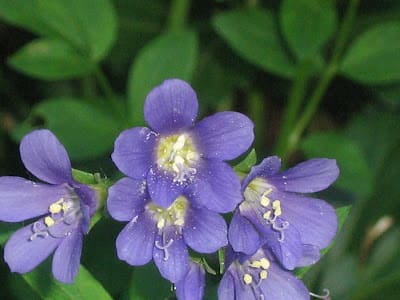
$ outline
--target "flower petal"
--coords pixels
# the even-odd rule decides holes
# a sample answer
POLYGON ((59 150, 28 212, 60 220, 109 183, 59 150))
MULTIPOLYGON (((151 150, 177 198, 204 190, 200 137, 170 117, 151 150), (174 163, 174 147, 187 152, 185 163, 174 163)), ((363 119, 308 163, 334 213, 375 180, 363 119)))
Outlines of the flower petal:
POLYGON ((238 177, 229 165, 223 162, 216 160, 207 160, 205 165, 198 169, 196 176, 193 183, 190 187, 190 198, 199 204, 215 212, 224 213, 232 211, 242 199, 240 182, 238 177))
POLYGON ((175 230, 174 226, 166 226, 162 235, 156 235, 156 243, 153 252, 153 257, 154 261, 162 276, 167 279, 173 283, 181 281, 187 273, 189 269, 189 256, 187 248, 184 242, 181 234, 175 230), (160 248, 163 246, 164 250, 160 248))
POLYGON ((321 257, 319 248, 313 245, 303 245, 303 255, 297 265, 299 267, 308 266, 313 264, 317 262, 320 258, 321 257))
POLYGON ((198 109, 198 100, 195 92, 189 84, 184 81, 177 79, 170 79, 163 82, 163 83, 155 88, 147 95, 144 107, 144 114, 147 124, 154 130, 159 133, 169 133, 176 130, 191 127, 197 115, 198 109))
POLYGON ((148 200, 148 195, 146 189, 146 182, 142 180, 137 180, 126 177, 116 182, 113 186, 110 187, 108 191, 107 208, 111 216, 115 219, 121 221, 130 221, 135 217, 143 212, 145 204, 148 200))
POLYGON ((273 264, 272 263, 268 273, 268 277, 261 283, 260 287, 264 295, 269 297, 270 299, 279 300, 295 299, 298 300, 310 300, 309 292, 303 283, 289 272, 282 269, 277 265, 273 264))
POLYGON ((189 209, 186 217, 185 224, 183 228, 183 234, 186 244, 196 251, 202 253, 211 253, 228 244, 227 235, 227 226, 225 220, 217 213, 204 209, 198 208, 200 209, 189 209))
POLYGON ((281 193, 281 206, 284 218, 300 232, 302 243, 306 244, 315 245, 321 249, 326 247, 329 245, 336 233, 338 224, 337 221, 337 217, 334 208, 324 201, 295 194, 281 193))
POLYGON ((82 247, 83 236, 82 231, 78 229, 71 232, 71 234, 64 238, 60 245, 58 247, 53 257, 52 267, 52 271, 55 278, 60 281, 66 283, 73 283, 74 280, 79 270, 82 247))
POLYGON ((36 130, 26 135, 22 140, 20 146, 20 150, 21 158, 26 168, 34 175, 38 178, 46 182, 53 184, 58 184, 72 181, 71 165, 69 157, 63 145, 59 141, 53 133, 48 130, 42 129, 44 130, 36 130))
POLYGON ((66 195, 66 191, 65 186, 36 183, 20 177, 13 177, 5 176, 0 178, 0 220, 8 222, 16 222, 25 220, 48 213, 48 209, 51 204, 66 195))
POLYGON ((156 230, 156 223, 145 213, 144 213, 135 218, 125 226, 118 236, 116 242, 117 254, 119 258, 131 265, 143 265, 147 263, 151 260, 152 256, 156 230))
POLYGON ((152 157, 155 145, 156 134, 146 127, 136 127, 134 128, 128 129, 122 132, 117 138, 114 145, 114 151, 111 156, 113 161, 120 171, 126 175, 133 178, 138 179, 146 178, 147 173, 152 163, 152 157))
POLYGON ((98 201, 98 195, 96 191, 87 185, 75 182, 73 185, 74 189, 74 191, 79 197, 82 202, 82 203, 88 207, 88 215, 91 216, 96 212, 99 204, 98 201))
POLYGON ((252 167, 250 172, 247 177, 246 176, 244 180, 242 185, 245 189, 251 181, 256 177, 269 178, 269 177, 278 173, 281 167, 281 161, 279 157, 275 156, 271 156, 266 158, 258 165, 252 167))
MULTIPOLYGON (((33 234, 33 223, 20 229, 13 234, 5 245, 4 252, 4 258, 12 272, 24 273, 29 272, 46 259, 56 248, 63 239, 54 238, 50 236, 44 237, 39 237, 39 236, 32 240, 29 239, 33 234)), ((45 227, 44 222, 40 220, 41 227, 45 227)))
POLYGON ((229 231, 228 233, 229 241, 233 249, 237 252, 242 252, 251 255, 256 252, 261 245, 261 238, 259 234, 252 224, 244 217, 238 212, 235 212, 229 226, 229 231))
POLYGON ((336 160, 332 159, 326 159, 312 159, 301 163, 283 172, 273 176, 268 179, 276 188, 283 191, 303 193, 311 193, 320 191, 325 189, 333 183, 337 178, 339 174, 339 170, 336 163, 336 160))
POLYGON ((253 131, 254 125, 251 120, 241 113, 235 112, 220 112, 204 119, 195 125, 194 132, 196 137, 196 141, 205 157, 210 158, 216 158, 222 160, 230 160, 235 158, 247 151, 254 139, 254 135, 253 131))
POLYGON ((220 282, 218 289, 218 299, 221 300, 228 300, 239 299, 235 297, 235 284, 234 279, 230 272, 225 272, 221 281, 220 282))
POLYGON ((176 288, 176 293, 178 300, 199 300, 203 299, 204 290, 205 286, 205 272, 203 267, 196 263, 190 263, 190 267, 189 271, 182 281, 180 281, 175 284, 176 288))
POLYGON ((147 184, 150 197, 156 204, 165 208, 169 207, 177 197, 181 195, 185 187, 185 184, 181 184, 173 181, 173 177, 166 172, 159 170, 155 164, 150 170, 147 177, 147 184))

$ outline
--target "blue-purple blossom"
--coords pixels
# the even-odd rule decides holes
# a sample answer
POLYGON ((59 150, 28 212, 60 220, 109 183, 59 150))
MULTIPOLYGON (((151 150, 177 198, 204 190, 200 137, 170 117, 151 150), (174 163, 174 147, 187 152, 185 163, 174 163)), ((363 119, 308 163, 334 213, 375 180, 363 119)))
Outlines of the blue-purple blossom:
POLYGON ((256 253, 251 256, 240 253, 235 253, 228 247, 226 258, 227 268, 219 285, 218 292, 218 300, 234 300, 238 299, 243 300, 286 300, 290 299, 301 300, 310 299, 308 290, 303 283, 288 271, 282 268, 280 264, 274 260, 274 256, 265 248, 260 248, 256 253))
POLYGON ((232 211, 242 199, 240 181, 232 169, 225 161, 234 159, 246 151, 254 140, 253 123, 243 114, 235 112, 221 112, 205 118, 196 124, 194 122, 198 112, 198 103, 196 94, 189 84, 181 80, 171 79, 165 81, 149 93, 145 101, 144 112, 145 119, 150 128, 144 127, 137 127, 123 131, 116 140, 112 159, 120 171, 129 177, 140 180, 146 180, 151 199, 158 205, 165 208, 169 207, 181 194, 185 194, 193 205, 203 206, 213 211, 223 213, 232 211))
POLYGON ((182 281, 185 275, 191 270, 189 262, 188 246, 199 253, 211 253, 216 251, 227 244, 227 227, 225 221, 218 213, 211 211, 206 208, 193 205, 184 194, 179 196, 168 208, 161 207, 150 199, 145 180, 139 180, 126 177, 121 179, 110 188, 107 203, 107 207, 110 214, 116 220, 129 222, 117 237, 116 245, 118 257, 131 265, 144 265, 153 259, 162 276, 174 283, 182 281))
POLYGON ((17 222, 34 219, 32 223, 15 232, 10 238, 4 248, 4 258, 12 272, 24 273, 29 272, 54 252, 52 270, 54 276, 57 280, 67 283, 72 283, 79 269, 83 235, 88 233, 90 218, 96 210, 97 202, 97 197, 95 192, 87 186, 76 182, 72 177, 71 164, 65 148, 49 130, 36 130, 24 137, 20 145, 21 158, 26 168, 34 175, 45 183, 38 183, 19 177, 4 176, 0 178, 0 220, 7 222, 17 222))
POLYGON ((311 193, 320 191, 326 188, 334 182, 338 176, 339 170, 334 159, 313 159, 303 162, 288 170, 280 173, 281 161, 277 156, 265 158, 259 165, 255 166, 243 181, 244 200, 234 214, 230 225, 228 234, 230 243, 235 251, 251 254, 264 244, 268 247, 284 267, 291 270, 296 267, 308 265, 316 262, 320 257, 320 250, 328 246, 336 234, 337 226, 337 218, 334 208, 324 201, 299 194, 302 193, 311 193))
POLYGON ((202 265, 192 262, 190 264, 190 268, 188 272, 183 279, 175 284, 176 291, 176 295, 178 300, 202 300, 204 292, 205 284, 205 271, 202 265))

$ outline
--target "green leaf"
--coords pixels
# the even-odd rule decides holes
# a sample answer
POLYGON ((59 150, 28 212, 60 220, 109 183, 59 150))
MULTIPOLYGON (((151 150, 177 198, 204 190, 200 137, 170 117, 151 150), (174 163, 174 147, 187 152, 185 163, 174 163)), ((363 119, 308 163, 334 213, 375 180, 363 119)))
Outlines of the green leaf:
POLYGON ((35 117, 42 117, 45 123, 45 127, 54 132, 61 142, 66 148, 72 160, 92 159, 96 156, 100 156, 111 150, 115 139, 120 130, 119 125, 119 121, 106 112, 106 107, 98 99, 96 102, 83 99, 71 98, 57 98, 45 100, 33 108, 31 119, 35 117))
POLYGON ((351 140, 359 145, 366 157, 368 164, 375 173, 380 169, 381 169, 385 159, 388 154, 395 145, 400 142, 400 115, 395 112, 384 111, 380 108, 376 106, 366 108, 362 113, 352 120, 346 130, 346 134, 351 140))
POLYGON ((0 18, 9 23, 26 29, 40 35, 49 36, 54 36, 55 32, 50 28, 46 24, 41 17, 41 13, 37 5, 38 1, 32 0, 0 0, 0 18))
POLYGON ((64 284, 57 281, 53 278, 51 271, 50 260, 45 261, 47 262, 41 264, 32 272, 23 275, 23 277, 28 284, 44 299, 66 300, 89 299, 101 299, 103 300, 112 299, 111 297, 98 281, 81 265, 79 272, 75 280, 74 284, 64 284))
POLYGON ((101 60, 107 53, 113 44, 116 38, 117 22, 116 14, 113 6, 110 0, 87 0, 83 1, 79 0, 42 0, 37 2, 41 13, 41 17, 48 26, 66 41, 85 52, 91 58, 96 61, 101 60))
POLYGON ((67 79, 84 76, 90 73, 93 69, 93 65, 78 53, 68 44, 60 40, 38 39, 29 43, 9 58, 8 63, 17 70, 25 74, 45 80, 54 80, 67 79))
POLYGON ((197 60, 198 45, 196 34, 191 31, 183 31, 179 32, 169 32, 159 36, 144 47, 137 56, 131 68, 128 83, 129 106, 134 124, 142 124, 144 119, 143 114, 143 107, 146 96, 152 88, 162 83, 165 79, 172 78, 179 78, 185 80, 190 80, 192 76, 197 60))
POLYGON ((115 41, 117 29, 117 20, 115 11, 110 0, 71 0, 67 1, 61 0, 0 0, 0 16, 10 23, 24 28, 40 35, 51 38, 60 38, 71 46, 81 51, 90 58, 96 61, 101 60, 107 53, 115 41))
POLYGON ((134 271, 129 291, 129 299, 136 300, 161 299, 166 299, 174 294, 172 291, 172 285, 165 279, 161 277, 158 271, 152 263, 145 266, 135 268, 134 271))
POLYGON ((75 181, 86 184, 97 184, 96 178, 95 174, 89 173, 76 169, 72 169, 72 174, 75 181))
POLYGON ((255 164, 257 160, 256 153, 255 149, 252 149, 247 155, 244 159, 234 166, 234 170, 237 172, 244 173, 248 173, 250 170, 255 164))
POLYGON ((356 143, 349 138, 342 134, 330 132, 331 133, 320 133, 312 134, 306 137, 301 144, 301 148, 305 153, 308 158, 317 157, 327 157, 336 159, 340 170, 340 174, 338 179, 335 184, 339 187, 359 195, 367 195, 371 193, 373 184, 372 179, 372 172, 368 164, 364 153, 357 143, 356 143))
POLYGON ((329 0, 283 0, 280 13, 280 21, 283 33, 290 47, 299 59, 312 57, 318 53, 324 45, 330 38, 335 31, 337 26, 337 18, 334 3, 329 0))
POLYGON ((232 11, 217 15, 213 20, 213 26, 218 33, 238 54, 251 63, 265 70, 284 77, 289 78, 293 76, 295 71, 295 66, 290 60, 283 46, 279 36, 279 32, 276 24, 274 15, 270 12, 261 10, 249 9, 250 10, 232 11))
POLYGON ((340 69, 342 74, 356 81, 367 84, 382 84, 400 80, 400 22, 386 22, 369 29, 360 36, 357 39, 350 47, 343 60, 340 69))
MULTIPOLYGON (((348 217, 351 209, 351 206, 344 206, 337 209, 336 208, 336 212, 338 220, 338 232, 340 231, 348 217)), ((298 278, 302 278, 312 267, 312 266, 313 265, 305 267, 296 269, 295 273, 298 278)), ((334 240, 329 247, 327 247, 321 251, 321 257, 325 255, 331 248, 334 244, 334 240)))

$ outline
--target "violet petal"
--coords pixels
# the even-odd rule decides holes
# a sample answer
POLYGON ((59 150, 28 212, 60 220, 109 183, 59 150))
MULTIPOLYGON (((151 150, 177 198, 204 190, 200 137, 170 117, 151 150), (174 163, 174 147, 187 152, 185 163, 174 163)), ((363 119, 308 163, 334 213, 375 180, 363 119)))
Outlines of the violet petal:
POLYGON ((147 263, 151 260, 152 256, 156 230, 156 224, 145 212, 144 213, 136 217, 124 227, 124 228, 119 234, 116 241, 117 254, 119 258, 131 265, 143 265, 147 263))
POLYGON ((247 151, 254 139, 254 135, 253 131, 254 125, 251 120, 241 113, 235 112, 220 112, 205 118, 195 125, 194 133, 197 137, 196 140, 203 155, 208 158, 216 158, 222 160, 230 160, 235 158, 247 151))
POLYGON ((268 180, 278 189, 284 191, 302 193, 311 193, 320 191, 325 189, 333 183, 337 178, 339 174, 339 170, 336 163, 336 160, 323 158, 321 159, 311 159, 301 163, 283 172, 270 177, 268 180))
POLYGON ((107 208, 111 216, 115 219, 121 221, 130 221, 136 216, 142 213, 145 205, 148 200, 148 196, 146 186, 146 182, 142 180, 137 180, 126 177, 116 182, 113 186, 110 187, 108 191, 107 208))
POLYGON ((122 132, 117 138, 114 145, 114 151, 111 156, 113 161, 121 172, 130 177, 137 179, 145 178, 152 163, 154 149, 156 141, 156 134, 146 127, 136 127, 134 128, 128 129, 122 132))
MULTIPOLYGON (((4 249, 4 258, 12 272, 24 273, 29 272, 46 259, 56 248, 63 239, 54 238, 50 236, 44 237, 39 236, 32 240, 29 240, 33 234, 33 223, 27 226, 20 229, 13 234, 7 242, 4 249)), ((41 224, 42 228, 46 228, 42 220, 36 222, 41 224)))
POLYGON ((47 214, 50 205, 66 195, 66 191, 65 187, 58 185, 52 185, 36 183, 20 177, 3 176, 5 177, 0 177, 0 220, 8 222, 16 222, 25 220, 42 215, 47 214))
POLYGON ((26 135, 22 140, 20 146, 20 150, 21 158, 26 168, 34 175, 38 178, 46 182, 53 184, 58 184, 72 181, 71 164, 67 153, 63 145, 59 141, 53 133, 48 130, 43 129, 41 130, 36 130, 26 135))
POLYGON ((238 177, 229 165, 224 162, 216 160, 207 160, 203 167, 199 168, 197 171, 196 177, 193 183, 190 187, 191 192, 190 197, 199 204, 215 212, 224 213, 232 211, 242 199, 240 182, 238 177))
POLYGON ((144 114, 147 124, 154 130, 159 133, 169 133, 181 129, 191 127, 197 115, 198 109, 198 103, 196 93, 189 84, 184 81, 177 79, 170 79, 163 82, 163 83, 155 88, 147 95, 144 107, 144 114))
POLYGON ((79 270, 82 247, 83 235, 81 231, 77 229, 72 231, 70 235, 66 236, 56 250, 53 257, 52 267, 52 271, 55 278, 60 281, 66 283, 73 283, 74 280, 79 270))
POLYGON ((196 209, 192 209, 188 210, 184 227, 183 228, 183 233, 184 239, 187 245, 196 251, 202 253, 211 253, 216 251, 220 248, 227 245, 228 242, 227 237, 227 226, 225 220, 217 213, 205 209, 200 208, 196 209))

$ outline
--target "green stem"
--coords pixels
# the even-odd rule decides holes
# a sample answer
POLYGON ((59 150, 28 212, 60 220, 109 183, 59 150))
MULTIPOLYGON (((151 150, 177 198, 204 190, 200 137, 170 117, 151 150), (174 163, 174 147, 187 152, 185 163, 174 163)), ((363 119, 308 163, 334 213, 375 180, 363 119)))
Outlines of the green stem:
POLYGON ((185 27, 187 16, 189 12, 190 6, 190 0, 172 0, 168 22, 168 29, 171 31, 176 31, 181 29, 185 27))
POLYGON ((316 88, 312 94, 311 97, 299 119, 293 128, 293 130, 288 137, 281 153, 282 158, 285 160, 295 150, 300 139, 304 131, 307 127, 318 108, 319 105, 331 81, 334 77, 336 75, 340 58, 341 57, 351 29, 357 10, 359 4, 359 0, 350 0, 350 2, 345 15, 337 37, 331 59, 324 71, 320 79, 316 88))
MULTIPOLYGON (((265 102, 261 94, 257 92, 251 92, 248 99, 249 103, 249 112, 250 118, 254 121, 255 125, 255 137, 260 137, 265 136, 265 127, 266 113, 265 102)), ((263 144, 264 139, 260 138, 256 138, 254 147, 257 153, 261 152, 265 148, 263 144)))
POLYGON ((101 89, 102 90, 105 97, 116 117, 121 118, 125 121, 125 117, 122 112, 116 96, 109 82, 101 68, 98 65, 95 70, 94 74, 101 89))
POLYGON ((282 155, 284 150, 286 146, 287 141, 296 119, 300 110, 301 104, 306 92, 307 88, 307 84, 310 77, 312 73, 310 67, 313 65, 308 61, 303 61, 300 65, 297 71, 295 80, 293 84, 290 92, 287 106, 283 116, 282 123, 275 150, 275 153, 280 156, 282 155))

